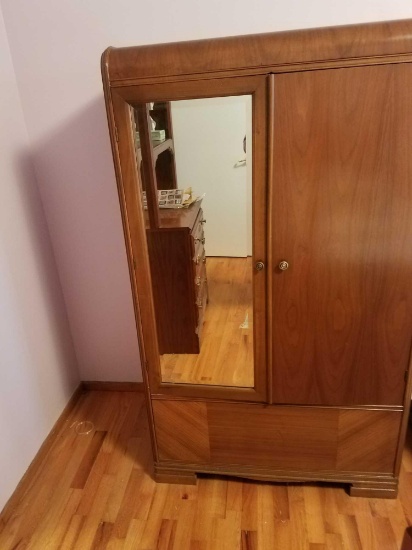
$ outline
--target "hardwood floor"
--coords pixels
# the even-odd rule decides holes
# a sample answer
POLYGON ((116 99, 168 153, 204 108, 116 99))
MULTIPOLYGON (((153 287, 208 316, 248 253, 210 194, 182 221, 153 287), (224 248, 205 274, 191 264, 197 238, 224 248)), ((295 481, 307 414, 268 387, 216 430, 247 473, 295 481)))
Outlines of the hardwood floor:
POLYGON ((403 458, 399 496, 397 500, 383 500, 349 497, 342 488, 325 485, 275 484, 209 477, 199 478, 196 486, 157 484, 151 479, 151 453, 145 407, 142 393, 93 391, 83 394, 66 423, 55 436, 54 443, 21 502, 17 505, 8 521, 0 527, 0 550, 45 549, 222 550, 400 550, 405 527, 412 524, 412 435, 409 431, 403 458), (92 431, 82 436, 79 422, 90 421, 95 425, 92 431))
POLYGON ((252 297, 252 267, 251 258, 207 257, 207 274, 209 293, 209 302, 206 308, 201 340, 201 349, 199 354, 166 354, 161 357, 162 380, 169 382, 245 387, 254 387, 253 364, 253 320, 252 297))

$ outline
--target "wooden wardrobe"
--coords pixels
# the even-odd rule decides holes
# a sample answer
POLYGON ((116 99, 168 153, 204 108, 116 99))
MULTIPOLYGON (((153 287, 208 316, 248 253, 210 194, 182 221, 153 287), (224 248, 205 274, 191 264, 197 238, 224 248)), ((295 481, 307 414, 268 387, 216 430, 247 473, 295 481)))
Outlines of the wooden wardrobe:
POLYGON ((155 476, 158 481, 194 483, 198 472, 276 481, 324 481, 349 483, 351 495, 395 497, 411 399, 412 278, 412 20, 243 36, 181 43, 107 49, 102 56, 103 84, 127 251, 152 440, 155 476), (248 388, 162 382, 148 249, 134 144, 132 111, 139 105, 202 98, 235 96, 252 95, 253 217, 253 246, 254 386, 248 388))

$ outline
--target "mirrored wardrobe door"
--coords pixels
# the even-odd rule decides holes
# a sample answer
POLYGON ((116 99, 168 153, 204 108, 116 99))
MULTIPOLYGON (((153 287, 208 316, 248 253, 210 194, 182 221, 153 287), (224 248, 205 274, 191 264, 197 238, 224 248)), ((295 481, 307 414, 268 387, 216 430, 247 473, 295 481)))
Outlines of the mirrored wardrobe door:
POLYGON ((196 99, 139 105, 134 109, 136 129, 136 157, 141 175, 143 203, 147 222, 146 235, 149 254, 162 378, 162 382, 221 386, 254 387, 253 340, 252 240, 250 220, 252 216, 252 182, 247 179, 247 144, 252 147, 251 95, 216 98, 196 99), (144 134, 151 137, 146 144, 144 134))
POLYGON ((175 100, 172 84, 165 86, 165 96, 159 94, 159 86, 152 98, 145 93, 142 101, 138 101, 139 92, 129 104, 129 125, 135 165, 136 192, 139 196, 141 235, 147 255, 157 351, 157 376, 149 368, 149 375, 163 393, 189 394, 232 395, 239 389, 246 398, 264 399, 267 375, 266 354, 266 174, 266 78, 238 79, 246 82, 239 88, 223 90, 221 81, 215 97, 202 97, 201 87, 197 93, 189 89, 175 100))

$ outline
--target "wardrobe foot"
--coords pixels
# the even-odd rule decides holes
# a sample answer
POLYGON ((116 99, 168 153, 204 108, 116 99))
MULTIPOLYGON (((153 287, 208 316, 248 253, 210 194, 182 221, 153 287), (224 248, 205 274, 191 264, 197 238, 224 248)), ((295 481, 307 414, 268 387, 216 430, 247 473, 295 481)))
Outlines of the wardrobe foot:
POLYGON ((350 496, 355 496, 371 498, 380 498, 393 499, 397 498, 398 490, 398 482, 396 479, 395 481, 375 482, 369 482, 371 481, 363 482, 356 482, 351 485, 349 491, 350 496))
POLYGON ((172 469, 156 466, 155 465, 154 474, 154 480, 159 483, 181 484, 188 485, 197 485, 197 478, 195 472, 193 472, 182 470, 172 469))

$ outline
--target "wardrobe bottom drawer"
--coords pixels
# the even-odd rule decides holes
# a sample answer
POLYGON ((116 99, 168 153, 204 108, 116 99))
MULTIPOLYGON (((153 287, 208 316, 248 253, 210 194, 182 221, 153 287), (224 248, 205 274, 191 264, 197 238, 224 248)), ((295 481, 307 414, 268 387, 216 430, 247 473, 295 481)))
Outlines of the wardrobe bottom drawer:
POLYGON ((289 471, 308 471, 393 473, 402 413, 398 410, 380 410, 294 406, 273 406, 257 404, 219 403, 191 401, 153 400, 154 420, 160 461, 175 461, 189 464, 242 465, 270 468, 289 471))

